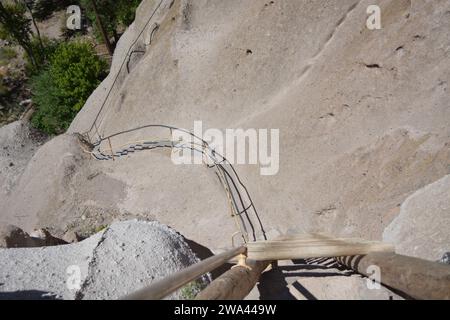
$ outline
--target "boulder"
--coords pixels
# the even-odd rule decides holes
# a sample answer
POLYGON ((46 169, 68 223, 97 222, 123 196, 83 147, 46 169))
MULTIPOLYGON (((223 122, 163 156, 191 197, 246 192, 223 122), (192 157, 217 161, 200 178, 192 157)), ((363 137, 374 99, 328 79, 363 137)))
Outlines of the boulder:
POLYGON ((62 240, 63 240, 68 243, 76 243, 81 241, 82 239, 79 235, 79 234, 73 231, 68 231, 63 235, 62 240))
POLYGON ((395 245, 397 253, 434 261, 439 261, 450 248, 450 234, 448 228, 450 224, 450 175, 449 175, 413 193, 401 206, 400 213, 385 230, 383 235, 384 241, 389 242, 395 245))
MULTIPOLYGON (((0 299, 116 299, 135 291, 155 281, 166 277, 199 261, 182 236, 172 229, 156 221, 150 222, 134 220, 114 223, 109 227, 81 242, 67 245, 38 248, 24 248, 0 249, 0 277, 2 284, 0 288, 0 299)), ((182 298, 181 293, 176 293, 170 298, 182 298)))

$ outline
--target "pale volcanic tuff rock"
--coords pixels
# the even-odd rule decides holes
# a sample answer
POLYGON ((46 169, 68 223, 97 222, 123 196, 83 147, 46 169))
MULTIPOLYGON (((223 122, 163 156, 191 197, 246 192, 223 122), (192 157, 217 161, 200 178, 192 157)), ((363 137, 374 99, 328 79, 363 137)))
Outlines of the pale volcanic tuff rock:
MULTIPOLYGON (((450 3, 445 0, 378 0, 382 13, 382 30, 371 31, 366 28, 366 8, 374 2, 369 0, 281 1, 195 0, 144 0, 139 8, 135 22, 120 39, 114 56, 111 74, 92 95, 71 126, 67 134, 49 141, 32 159, 11 192, 0 203, 1 221, 18 225, 28 230, 39 227, 53 227, 63 233, 71 226, 103 220, 108 216, 127 217, 131 211, 134 215, 154 218, 172 227, 205 246, 219 248, 228 245, 235 228, 228 214, 227 199, 213 172, 201 166, 176 166, 171 161, 169 152, 161 150, 138 153, 114 161, 98 162, 85 155, 71 134, 87 132, 96 118, 98 132, 103 136, 147 124, 167 124, 192 130, 194 121, 202 120, 204 128, 280 128, 280 169, 278 175, 262 177, 258 166, 238 165, 236 169, 252 195, 266 229, 276 228, 280 233, 312 231, 381 240, 384 231, 400 213, 403 202, 418 190, 450 174, 450 116, 448 84, 450 80, 450 3), (133 53, 127 68, 126 53, 133 50, 142 51, 133 53)), ((423 227, 433 226, 433 253, 448 247, 448 229, 443 214, 429 215, 423 227)), ((155 137, 161 133, 144 131, 113 138, 113 146, 155 137)), ((429 240, 425 237, 413 239, 422 245, 429 240)), ((401 235, 392 239, 402 248, 401 235)))
MULTIPOLYGON (((170 228, 157 222, 133 221, 115 222, 109 227, 97 234, 79 243, 52 247, 11 249, 0 249, 0 299, 116 299, 156 281, 199 261, 186 243, 183 237, 170 228), (77 276, 79 269, 80 283, 70 276, 77 276), (76 289, 76 283, 80 284, 80 289, 76 289)), ((180 293, 176 293, 171 298, 181 298, 180 293)))
POLYGON ((45 140, 45 137, 37 135, 36 131, 30 128, 29 124, 23 121, 19 120, 4 126, 0 128, 0 200, 9 195, 10 195, 26 166, 36 151, 45 140))
POLYGON ((0 225, 0 248, 20 248, 33 247, 54 246, 58 245, 67 244, 67 242, 63 240, 53 237, 47 230, 43 229, 36 230, 29 234, 24 231, 16 226, 10 225, 0 225))
POLYGON ((417 191, 409 197, 402 205, 400 209, 400 213, 385 230, 383 236, 384 240, 396 244, 396 249, 397 253, 434 261, 441 261, 448 264, 448 253, 450 249, 450 232, 442 232, 444 227, 449 231, 450 221, 450 175, 443 178, 417 191))
MULTIPOLYGON (((261 177, 257 166, 237 166, 237 170, 250 191, 267 229, 276 228, 284 233, 290 229, 301 231, 320 231, 380 240, 384 230, 398 213, 398 207, 410 194, 450 173, 450 109, 448 105, 449 60, 450 40, 448 36, 450 3, 444 1, 384 0, 379 3, 382 10, 383 30, 369 31, 365 25, 369 1, 324 1, 320 3, 297 1, 174 1, 166 1, 148 25, 135 48, 145 49, 145 54, 133 54, 130 71, 122 70, 115 87, 99 115, 98 130, 104 135, 150 123, 169 124, 191 129, 195 120, 202 120, 205 128, 280 128, 280 171, 276 176, 261 177), (145 45, 157 22, 160 27, 153 35, 151 45, 145 45)), ((211 247, 221 247, 234 230, 233 222, 227 216, 227 200, 213 174, 198 166, 174 166, 165 151, 151 151, 104 164, 111 175, 127 184, 127 195, 120 203, 120 209, 132 212, 146 212, 150 208, 155 217, 211 247)), ((83 132, 87 130, 100 109, 113 78, 109 78, 97 90, 72 124, 69 132, 83 132)), ((116 73, 126 51, 160 1, 143 1, 134 24, 123 37, 116 55, 113 69, 116 73)), ((154 132, 142 131, 115 138, 111 141, 116 145, 153 136, 154 132)))
MULTIPOLYGON (((113 162, 98 162, 83 154, 76 141, 70 134, 88 130, 102 107, 97 123, 99 132, 104 135, 150 123, 169 124, 191 129, 195 120, 202 120, 205 128, 280 128, 280 171, 276 176, 261 177, 257 166, 237 166, 237 170, 247 185, 267 229, 313 231, 380 239, 384 230, 398 214, 398 206, 412 193, 450 173, 448 85, 450 40, 447 36, 449 3, 445 1, 380 1, 383 17, 383 30, 370 31, 365 28, 367 1, 325 1, 320 3, 295 1, 276 1, 266 6, 266 1, 164 1, 150 20, 160 2, 147 0, 142 3, 135 22, 122 37, 117 47, 110 76, 96 90, 72 124, 68 133, 49 142, 31 161, 16 190, 2 202, 2 220, 21 226, 31 221, 29 228, 52 226, 67 231, 66 220, 78 224, 86 209, 88 216, 133 214, 154 217, 207 246, 222 248, 236 228, 228 215, 227 199, 213 173, 200 166, 175 166, 170 160, 170 153, 160 150, 131 155, 113 162), (120 67, 136 38, 134 49, 146 50, 145 54, 133 53, 128 68, 120 67), (117 81, 102 109, 103 102, 117 74, 117 81), (36 179, 33 174, 50 171, 48 175, 36 179), (34 184, 41 179, 46 187, 34 184)), ((156 132, 138 132, 113 139, 113 146, 154 137, 156 132)))

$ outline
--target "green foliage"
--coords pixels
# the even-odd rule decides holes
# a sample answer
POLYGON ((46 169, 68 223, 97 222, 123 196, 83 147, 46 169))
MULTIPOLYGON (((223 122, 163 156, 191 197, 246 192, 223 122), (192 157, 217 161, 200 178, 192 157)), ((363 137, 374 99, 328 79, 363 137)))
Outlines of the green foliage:
POLYGON ((139 0, 133 0, 125 1, 121 0, 123 1, 117 1, 117 10, 116 8, 117 19, 120 23, 126 26, 129 26, 135 19, 135 12, 141 1, 139 0))
POLYGON ((94 226, 92 233, 93 234, 95 234, 100 232, 106 229, 107 228, 109 227, 106 225, 100 225, 95 227, 94 226))
MULTIPOLYGON (((135 16, 135 12, 141 1, 142 0, 96 0, 96 3, 99 10, 99 15, 108 35, 117 38, 118 30, 119 26, 129 26, 134 20, 135 16)), ((98 39, 102 39, 97 25, 96 15, 93 10, 91 0, 80 0, 81 6, 86 9, 86 13, 88 18, 93 24, 95 34, 98 39)))
POLYGON ((40 40, 35 36, 33 36, 30 42, 30 46, 34 54, 34 60, 36 64, 33 63, 28 55, 26 57, 26 70, 29 75, 35 75, 39 73, 43 68, 45 68, 48 63, 50 58, 58 47, 60 43, 59 41, 53 39, 49 39, 44 37, 40 40), (42 40, 42 46, 40 45, 42 40))
POLYGON ((17 53, 13 48, 9 47, 1 47, 0 50, 0 66, 2 66, 6 65, 13 59, 17 57, 17 53))
POLYGON ((96 56, 92 48, 89 44, 81 42, 61 43, 50 58, 49 68, 32 78, 32 90, 34 94, 34 101, 38 107, 33 117, 32 122, 34 126, 50 134, 60 133, 66 130, 77 113, 82 107, 91 93, 99 84, 106 74, 107 63, 96 56))
POLYGON ((39 21, 43 21, 51 17, 51 16, 55 11, 64 10, 71 5, 76 5, 80 2, 76 0, 36 0, 33 6, 33 13, 35 18, 39 21))
POLYGON ((26 15, 26 8, 24 4, 20 3, 4 3, 0 2, 0 38, 15 42, 26 41, 30 39, 31 29, 31 21, 26 15))
POLYGON ((43 60, 39 55, 43 53, 42 46, 38 51, 33 43, 34 33, 32 32, 31 25, 32 19, 29 19, 27 14, 29 12, 23 1, 17 1, 13 2, 0 2, 0 38, 5 39, 19 45, 23 48, 27 55, 28 60, 33 69, 39 68, 39 60, 43 60))
POLYGON ((51 75, 54 80, 57 87, 59 88, 64 99, 64 104, 69 105, 76 111, 80 110, 91 93, 98 85, 105 75, 105 71, 107 66, 105 62, 97 57, 93 49, 89 44, 80 42, 73 42, 60 45, 51 59, 50 69, 51 75))
MULTIPOLYGON (((9 97, 11 93, 11 88, 6 84, 4 80, 6 76, 14 81, 19 78, 15 69, 13 68, 8 68, 4 69, 0 75, 0 101, 1 105, 5 105, 5 98, 9 97)), ((11 61, 17 57, 17 52, 12 48, 8 46, 0 47, 0 66, 7 66, 11 61)))
POLYGON ((0 74, 0 102, 5 96, 9 95, 9 91, 7 87, 5 86, 3 82, 4 76, 0 74))
POLYGON ((204 289, 206 288, 207 284, 204 280, 200 279, 193 281, 186 285, 186 286, 182 287, 180 292, 183 299, 188 300, 194 300, 198 293, 199 293, 204 289))
POLYGON ((59 91, 54 82, 49 70, 45 70, 31 80, 32 85, 31 85, 33 93, 33 100, 38 108, 34 114, 32 120, 32 125, 47 133, 52 134, 63 132, 70 124, 76 113, 72 108, 60 104, 59 91))

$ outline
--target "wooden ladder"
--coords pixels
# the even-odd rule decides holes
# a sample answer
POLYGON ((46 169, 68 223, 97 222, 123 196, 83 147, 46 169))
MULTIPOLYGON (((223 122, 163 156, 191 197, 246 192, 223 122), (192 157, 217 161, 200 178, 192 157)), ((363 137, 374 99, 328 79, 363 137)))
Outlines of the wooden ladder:
POLYGON ((289 260, 296 259, 301 259, 325 257, 334 257, 363 255, 375 252, 394 252, 394 246, 389 244, 375 241, 369 241, 353 238, 334 238, 330 236, 322 234, 306 234, 302 235, 285 236, 276 240, 268 241, 262 241, 252 242, 247 244, 247 257, 252 260, 261 261, 289 260))

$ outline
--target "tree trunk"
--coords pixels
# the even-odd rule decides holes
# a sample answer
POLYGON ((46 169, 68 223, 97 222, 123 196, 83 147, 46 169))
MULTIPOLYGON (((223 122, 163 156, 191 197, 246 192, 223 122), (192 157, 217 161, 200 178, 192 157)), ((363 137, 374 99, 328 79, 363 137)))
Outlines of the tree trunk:
POLYGON ((113 31, 113 35, 115 42, 115 46, 116 46, 119 40, 119 34, 118 36, 117 30, 114 29, 113 31))
POLYGON ((35 28, 37 36, 42 52, 42 55, 44 52, 44 47, 41 36, 40 31, 37 24, 33 14, 32 9, 27 3, 25 0, 25 5, 27 8, 30 14, 32 22, 35 28))
MULTIPOLYGON (((24 39, 23 35, 19 33, 15 30, 12 29, 7 31, 10 33, 11 38, 13 38, 24 50, 28 56, 33 67, 33 68, 37 68, 37 63, 35 55, 28 37, 28 39, 24 39)), ((14 21, 9 12, 8 12, 0 1, 0 23, 10 26, 14 24, 14 21)))
POLYGON ((95 0, 91 0, 92 5, 95 16, 96 16, 97 24, 99 28, 106 46, 109 54, 112 56, 113 54, 113 48, 103 24, 101 19, 98 13, 97 6, 95 0))

